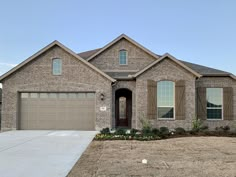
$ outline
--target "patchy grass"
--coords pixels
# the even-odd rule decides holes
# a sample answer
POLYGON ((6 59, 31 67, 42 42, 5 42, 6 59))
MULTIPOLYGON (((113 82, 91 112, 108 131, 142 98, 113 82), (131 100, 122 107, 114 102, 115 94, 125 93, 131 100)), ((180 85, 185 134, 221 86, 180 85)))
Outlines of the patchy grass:
POLYGON ((68 177, 72 177, 83 176, 87 177, 98 176, 103 177, 112 176, 150 176, 161 177, 165 176, 172 177, 180 177, 187 176, 202 177, 209 176, 220 177, 224 176, 231 177, 236 177, 236 138, 224 137, 185 137, 183 138, 174 138, 157 141, 138 141, 132 140, 128 141, 124 140, 110 141, 93 141, 84 153, 68 175, 68 177), (142 164, 142 159, 147 159, 147 164, 142 164))

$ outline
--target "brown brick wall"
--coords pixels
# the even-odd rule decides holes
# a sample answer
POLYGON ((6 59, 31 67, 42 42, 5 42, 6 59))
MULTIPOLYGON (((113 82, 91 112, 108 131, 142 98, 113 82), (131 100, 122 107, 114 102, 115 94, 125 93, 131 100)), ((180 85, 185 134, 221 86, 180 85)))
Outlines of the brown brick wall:
POLYGON ((34 91, 39 92, 44 91, 53 92, 86 91, 92 91, 96 92, 96 121, 95 125, 97 130, 104 127, 111 127, 111 103, 112 95, 111 82, 103 76, 96 72, 62 49, 56 46, 55 46, 19 70, 3 81, 3 94, 2 117, 2 130, 8 130, 17 128, 18 117, 17 100, 17 93, 23 91, 34 91), (53 76, 51 66, 52 58, 56 57, 61 58, 63 63, 61 76, 53 76), (99 108, 102 106, 107 106, 107 111, 101 112, 99 108), (100 100, 100 93, 105 93, 105 100, 103 101, 100 100))
POLYGON ((236 81, 229 77, 203 77, 196 81, 196 87, 217 87, 221 88, 226 87, 233 87, 233 100, 234 106, 233 104, 234 109, 233 116, 234 114, 234 119, 233 121, 221 120, 208 120, 204 121, 204 124, 209 126, 208 127, 212 130, 214 130, 216 126, 217 127, 229 125, 231 128, 232 129, 236 129, 236 92, 236 81))
POLYGON ((139 70, 143 68, 152 62, 156 59, 147 53, 143 51, 143 50, 124 39, 123 39, 118 42, 100 54, 90 61, 93 65, 102 70, 139 70), (120 50, 123 49, 127 50, 128 54, 128 65, 119 65, 119 50, 120 50))
MULTIPOLYGON (((175 82, 179 80, 183 80, 185 81, 186 91, 185 104, 186 102, 185 109, 185 120, 160 120, 156 119, 151 121, 154 127, 159 127, 166 126, 170 128, 171 129, 178 127, 182 127, 186 129, 191 129, 192 123, 192 119, 194 118, 195 114, 195 79, 194 75, 184 69, 172 61, 168 59, 165 59, 160 63, 156 65, 141 75, 136 79, 136 102, 137 100, 136 106, 137 110, 136 115, 136 119, 139 120, 142 118, 147 118, 147 81, 148 79, 156 81, 165 80, 170 80, 175 82)), ((139 123, 138 125, 139 129, 141 126, 139 123)))

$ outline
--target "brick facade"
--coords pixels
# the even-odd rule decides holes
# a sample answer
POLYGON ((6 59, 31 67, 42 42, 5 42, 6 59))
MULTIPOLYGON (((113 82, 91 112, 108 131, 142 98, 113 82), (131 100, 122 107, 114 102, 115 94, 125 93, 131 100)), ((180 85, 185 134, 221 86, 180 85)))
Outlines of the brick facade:
POLYGON ((96 72, 62 49, 56 46, 55 46, 35 59, 3 81, 3 94, 2 117, 2 122, 1 126, 3 131, 7 130, 16 129, 18 128, 17 122, 19 122, 18 117, 18 92, 26 91, 27 92, 33 91, 38 92, 69 92, 78 91, 85 92, 89 91, 96 92, 96 118, 95 129, 99 130, 103 127, 111 127, 111 102, 112 96, 111 81, 110 81, 96 72), (62 76, 56 76, 52 75, 52 71, 51 67, 52 59, 57 57, 61 58, 63 66, 62 69, 62 76), (106 106, 107 110, 103 112, 99 111, 101 106, 106 106), (101 92, 105 94, 105 100, 101 101, 100 96, 101 92))
POLYGON ((209 88, 214 87, 216 88, 233 87, 233 107, 234 105, 233 114, 234 119, 233 121, 223 120, 205 120, 203 123, 208 126, 211 130, 213 130, 217 127, 229 125, 232 128, 236 128, 236 90, 236 81, 229 77, 202 77, 196 81, 196 87, 207 87, 209 88))
POLYGON ((90 63, 92 64, 101 70, 140 70, 157 59, 152 56, 151 56, 138 47, 124 39, 123 39, 118 42, 91 60, 90 63), (123 49, 127 50, 128 56, 128 65, 119 65, 119 51, 121 50, 123 49))
MULTIPOLYGON (((172 129, 178 127, 182 127, 188 130, 192 129, 192 122, 196 115, 196 87, 233 87, 234 97, 233 96, 234 108, 234 121, 218 120, 207 120, 203 123, 213 129, 217 126, 229 125, 232 127, 236 127, 236 81, 229 77, 202 77, 198 79, 192 73, 170 59, 165 59, 149 69, 136 78, 125 80, 120 80, 113 83, 109 80, 58 46, 54 46, 3 80, 3 88, 2 121, 1 126, 3 131, 18 128, 19 95, 18 93, 23 91, 28 92, 86 92, 90 91, 96 93, 96 112, 95 129, 99 130, 106 127, 115 128, 115 92, 120 89, 124 88, 132 91, 132 115, 131 128, 141 128, 140 119, 147 119, 147 80, 152 80, 157 82, 163 80, 170 80, 176 82, 183 79, 185 86, 185 120, 163 120, 155 119, 151 120, 153 127, 159 127, 166 126, 172 129), (62 76, 53 76, 51 67, 52 59, 57 57, 62 59, 62 76), (106 97, 103 101, 99 98, 102 92, 106 97), (107 107, 106 111, 100 111, 100 107, 107 107)), ((138 71, 158 59, 143 50, 139 47, 130 42, 125 39, 122 39, 111 46, 89 62, 102 71, 138 71), (119 50, 126 49, 128 53, 128 65, 119 65, 119 50)))
MULTIPOLYGON (((158 120, 160 119, 151 120, 153 127, 160 127, 164 126, 168 127, 172 129, 178 127, 182 127, 186 129, 191 129, 191 124, 193 119, 195 115, 195 79, 194 75, 184 69, 172 61, 168 59, 166 59, 141 75, 136 79, 136 93, 137 101, 136 99, 137 105, 137 109, 136 113, 137 117, 137 121, 143 118, 147 118, 147 80, 150 79, 155 81, 168 80, 176 82, 179 80, 184 80, 185 82, 186 92, 185 103, 187 103, 185 106, 186 116, 185 120, 158 120)), ((139 122, 138 127, 139 129, 141 126, 139 122)))

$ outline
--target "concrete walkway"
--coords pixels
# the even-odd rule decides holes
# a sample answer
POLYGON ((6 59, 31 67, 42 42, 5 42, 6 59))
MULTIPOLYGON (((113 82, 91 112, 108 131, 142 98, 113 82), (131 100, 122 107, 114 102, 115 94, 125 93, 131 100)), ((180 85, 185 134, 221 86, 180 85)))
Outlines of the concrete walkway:
POLYGON ((0 133, 0 176, 9 177, 63 177, 67 175, 73 166, 90 143, 97 132, 93 131, 25 131, 22 130, 18 131, 12 131, 0 133))

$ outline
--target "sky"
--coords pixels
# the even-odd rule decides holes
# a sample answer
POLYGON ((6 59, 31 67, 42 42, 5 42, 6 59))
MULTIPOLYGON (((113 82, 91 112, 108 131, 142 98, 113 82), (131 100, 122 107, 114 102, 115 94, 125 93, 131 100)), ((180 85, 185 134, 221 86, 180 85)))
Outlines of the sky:
POLYGON ((81 52, 102 47, 123 33, 127 35, 153 52, 161 55, 167 52, 179 59, 211 67, 230 72, 236 75, 236 0, 116 0, 92 0, 39 0, 35 1, 29 0, 0 0, 0 76, 56 39, 75 52, 81 52))

